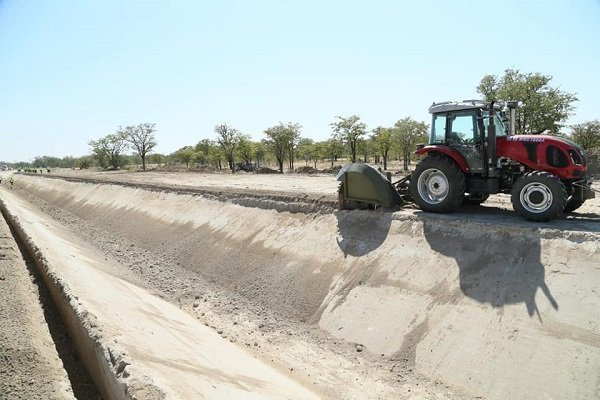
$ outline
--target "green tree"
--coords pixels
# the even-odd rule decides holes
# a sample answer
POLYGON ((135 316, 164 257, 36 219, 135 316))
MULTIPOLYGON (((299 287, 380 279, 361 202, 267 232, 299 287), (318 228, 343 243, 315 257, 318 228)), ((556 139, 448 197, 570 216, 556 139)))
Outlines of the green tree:
POLYGON ((221 170, 223 169, 223 164, 226 159, 223 149, 219 146, 218 145, 214 145, 209 148, 209 162, 212 166, 221 170))
POLYGON ((121 131, 96 140, 92 140, 88 143, 91 148, 93 156, 98 160, 99 164, 103 169, 109 166, 115 169, 119 169, 123 163, 122 154, 128 147, 125 135, 121 131))
POLYGON ((313 159, 314 167, 316 170, 317 166, 317 162, 325 159, 328 157, 327 150, 327 141, 322 141, 320 142, 315 142, 313 146, 313 155, 314 153, 313 159))
POLYGON ((255 152, 255 146, 248 136, 242 135, 239 140, 237 148, 237 152, 238 156, 245 165, 249 165, 252 164, 255 152))
POLYGON ((593 120, 571 126, 572 131, 570 137, 571 135, 572 140, 579 144, 582 148, 586 150, 590 150, 600 148, 600 120, 593 120))
POLYGON ((37 156, 32 163, 32 166, 38 168, 54 168, 59 167, 61 163, 61 159, 57 157, 47 156, 37 156))
POLYGON ((222 124, 215 126, 214 130, 218 136, 217 141, 223 152, 227 160, 229 167, 232 172, 235 172, 235 152, 238 145, 241 137, 241 133, 236 129, 231 127, 226 124, 222 124))
POLYGON ((381 155, 383 162, 383 169, 387 171, 387 165, 389 154, 393 144, 392 135, 392 129, 386 128, 379 126, 373 130, 372 140, 374 149, 381 155))
POLYGON ((353 115, 348 117, 335 116, 339 120, 330 124, 333 130, 334 137, 343 143, 347 144, 349 148, 351 157, 351 162, 356 162, 357 145, 360 140, 366 133, 367 125, 360 121, 360 117, 357 115, 353 115))
POLYGON ((82 156, 84 157, 80 157, 75 163, 73 167, 76 168, 83 169, 87 169, 92 165, 92 161, 91 157, 87 156, 82 156))
POLYGON ((289 165, 293 169, 293 154, 295 141, 299 138, 299 134, 301 127, 299 124, 288 122, 286 125, 280 122, 278 125, 268 128, 264 132, 267 137, 266 144, 276 157, 280 173, 283 173, 283 165, 286 157, 291 160, 289 165))
POLYGON ((264 139, 259 142, 255 143, 255 152, 256 168, 260 168, 261 161, 264 162, 268 150, 268 146, 266 140, 265 141, 264 139))
POLYGON ((289 122, 287 126, 289 132, 288 151, 289 170, 294 170, 294 159, 295 159, 294 155, 297 148, 297 143, 300 139, 300 135, 301 125, 297 123, 293 123, 289 122))
POLYGON ((195 152, 197 156, 197 162, 204 165, 212 163, 210 157, 212 149, 216 146, 215 142, 208 139, 203 139, 197 143, 194 148, 195 152))
POLYGON ((148 153, 152 151, 157 144, 154 133, 156 132, 155 124, 151 123, 142 123, 137 125, 119 129, 119 133, 124 136, 126 140, 137 153, 141 159, 142 163, 142 169, 146 171, 146 158, 148 153))
POLYGON ((308 162, 313 160, 315 157, 315 144, 313 140, 309 138, 302 138, 298 140, 297 149, 298 157, 304 159, 306 165, 308 166, 308 162))
POLYGON ((428 125, 423 122, 416 121, 409 117, 407 117, 396 122, 392 131, 393 138, 398 144, 403 160, 403 168, 406 172, 411 161, 411 156, 416 146, 420 142, 427 141, 428 125))
POLYGON ((361 155, 362 157, 362 161, 365 163, 370 162, 370 156, 372 153, 373 148, 372 143, 372 141, 367 139, 362 138, 357 141, 356 149, 357 155, 361 155))
POLYGON ((522 73, 518 70, 507 69, 502 77, 491 75, 484 76, 477 88, 478 92, 483 95, 486 101, 512 100, 519 101, 521 105, 516 112, 516 130, 520 133, 540 134, 547 130, 558 133, 563 123, 574 111, 573 103, 578 100, 574 94, 563 91, 551 86, 552 76, 544 75, 540 73, 522 73))
POLYGON ((160 165, 165 163, 166 157, 165 155, 158 153, 152 153, 154 154, 149 154, 147 158, 147 163, 152 164, 160 165))
POLYGON ((177 162, 185 164, 188 169, 190 164, 194 160, 196 156, 196 152, 192 146, 185 146, 172 153, 170 157, 177 162))
POLYGON ((329 158, 331 166, 332 168, 334 165, 334 161, 336 161, 339 156, 343 151, 343 144, 339 140, 334 137, 324 142, 322 146, 323 151, 325 156, 324 158, 329 158))
POLYGON ((59 167, 64 168, 74 168, 76 163, 77 159, 71 156, 64 156, 60 162, 59 167))
POLYGON ((600 121, 596 120, 584 122, 584 123, 573 125, 571 127, 571 138, 585 150, 589 150, 600 149, 600 121))

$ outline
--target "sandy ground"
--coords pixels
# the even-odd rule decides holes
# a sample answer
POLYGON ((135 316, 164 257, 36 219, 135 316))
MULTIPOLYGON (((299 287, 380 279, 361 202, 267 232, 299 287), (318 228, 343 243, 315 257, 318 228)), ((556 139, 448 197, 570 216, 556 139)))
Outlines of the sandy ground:
POLYGON ((132 280, 179 306, 226 340, 234 342, 298 380, 310 383, 325 398, 565 398, 597 399, 600 393, 599 313, 598 286, 600 282, 598 200, 588 202, 574 215, 540 226, 527 222, 509 212, 507 198, 495 196, 483 207, 473 207, 448 216, 434 216, 411 210, 389 213, 357 211, 301 213, 256 206, 256 200, 223 201, 164 189, 186 187, 229 188, 233 191, 278 192, 302 200, 310 192, 313 199, 334 197, 337 184, 332 176, 291 176, 171 174, 146 173, 97 173, 81 175, 76 171, 67 173, 80 178, 120 181, 135 186, 127 187, 18 176, 15 193, 117 262, 132 280), (161 191, 148 191, 134 185, 156 185, 161 191))
POLYGON ((313 174, 309 175, 299 174, 252 174, 241 172, 234 174, 227 173, 161 172, 148 171, 144 172, 114 171, 85 171, 66 169, 58 169, 51 173, 50 176, 59 176, 97 179, 107 181, 128 182, 161 186, 165 185, 178 187, 209 188, 217 189, 228 188, 240 191, 248 190, 300 194, 327 194, 334 195, 337 190, 337 183, 332 174, 313 174))

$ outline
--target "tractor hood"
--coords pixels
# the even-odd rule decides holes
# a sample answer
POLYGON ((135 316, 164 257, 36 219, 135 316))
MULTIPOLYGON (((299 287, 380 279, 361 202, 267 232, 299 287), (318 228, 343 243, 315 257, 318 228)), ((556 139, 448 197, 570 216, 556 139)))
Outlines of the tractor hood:
POLYGON ((587 169, 587 161, 583 150, 576 144, 570 140, 555 136, 543 135, 516 135, 512 136, 502 136, 497 138, 497 151, 498 157, 505 157, 519 162, 534 170, 541 170, 550 172, 562 179, 581 179, 586 175, 587 169))
POLYGON ((543 142, 550 144, 558 145, 560 147, 566 148, 570 147, 577 151, 579 154, 583 155, 584 151, 582 147, 575 142, 569 139, 563 137, 550 135, 514 135, 512 136, 508 136, 506 137, 508 141, 514 141, 538 143, 543 142))

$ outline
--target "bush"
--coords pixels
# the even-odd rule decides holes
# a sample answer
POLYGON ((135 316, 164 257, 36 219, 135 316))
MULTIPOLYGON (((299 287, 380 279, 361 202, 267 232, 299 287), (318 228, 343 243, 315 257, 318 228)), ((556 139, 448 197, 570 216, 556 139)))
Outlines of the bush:
POLYGON ((323 173, 329 173, 336 174, 341 170, 342 166, 341 165, 338 165, 322 170, 323 173))
POLYGON ((256 173, 261 174, 278 174, 279 172, 280 171, 276 170, 266 167, 260 167, 255 169, 256 173))
POLYGON ((589 150, 586 152, 586 156, 588 164, 588 172, 589 176, 600 175, 600 149, 595 149, 593 150, 589 150))
POLYGON ((294 171, 297 173, 305 173, 309 174, 313 173, 317 173, 320 171, 310 166, 303 166, 298 168, 294 171))

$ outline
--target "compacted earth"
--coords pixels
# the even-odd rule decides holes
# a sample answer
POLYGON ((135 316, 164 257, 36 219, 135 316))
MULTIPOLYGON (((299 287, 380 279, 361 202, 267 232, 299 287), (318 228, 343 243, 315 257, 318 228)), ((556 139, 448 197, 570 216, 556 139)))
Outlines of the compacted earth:
MULTIPOLYGON (((217 333, 223 341, 233 343, 326 399, 343 399, 598 398, 600 394, 600 302, 597 291, 600 280, 600 200, 590 200, 577 212, 546 224, 529 223, 512 213, 509 197, 493 196, 481 207, 468 207, 452 215, 427 215, 411 207, 394 212, 364 211, 336 211, 336 183, 334 175, 280 175, 78 171, 64 170, 38 176, 15 174, 15 189, 0 188, 25 202, 121 266, 111 273, 172 303, 217 333)), ((56 334, 45 332, 45 339, 32 339, 21 345, 5 336, 3 322, 0 398, 95 398, 98 394, 71 383, 85 381, 62 368, 68 351, 60 350, 56 334), (43 342, 40 352, 50 360, 42 362, 13 348, 31 350, 43 342), (34 369, 56 363, 56 377, 34 369), (23 374, 4 374, 11 368, 22 368, 23 374), (37 394, 27 394, 26 385, 36 386, 37 394)), ((21 304, 3 303, 2 316, 28 333, 46 330, 43 311, 30 311, 21 304), (32 319, 36 312, 41 322, 23 324, 18 318, 32 319)), ((25 292, 30 292, 35 268, 5 266, 0 258, 0 286, 19 272, 25 292)))

